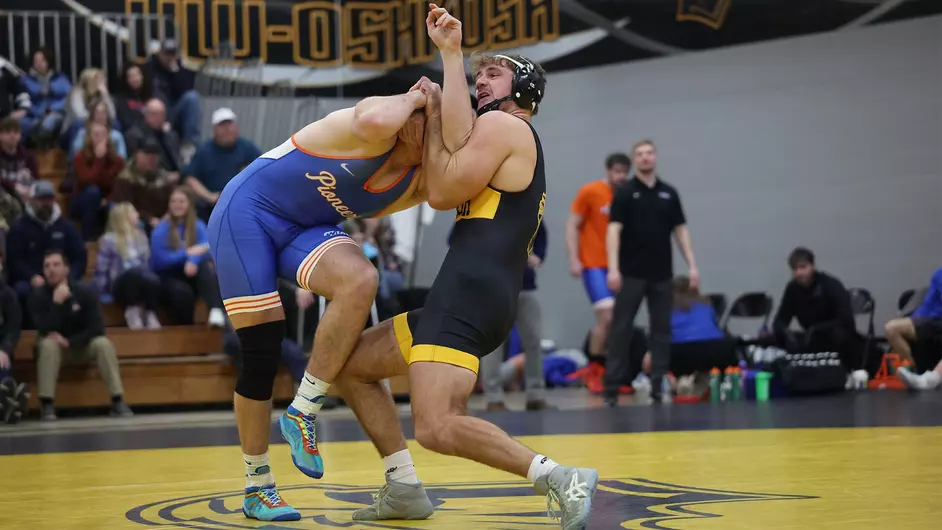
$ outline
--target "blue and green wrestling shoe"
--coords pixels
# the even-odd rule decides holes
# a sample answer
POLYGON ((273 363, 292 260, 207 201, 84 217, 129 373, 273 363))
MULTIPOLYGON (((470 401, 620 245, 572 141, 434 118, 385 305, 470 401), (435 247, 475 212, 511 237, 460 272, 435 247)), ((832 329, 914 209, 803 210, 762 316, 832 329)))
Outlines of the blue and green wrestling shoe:
POLYGON ((245 496, 243 504, 243 513, 246 518, 255 519, 263 521, 295 521, 300 520, 301 514, 282 500, 274 484, 257 487, 249 487, 245 489, 245 496))
POLYGON ((292 459, 296 467, 304 474, 315 479, 320 479, 324 473, 324 465, 316 445, 315 426, 315 416, 302 414, 299 410, 289 405, 287 411, 280 417, 279 424, 282 436, 289 444, 291 448, 292 459))

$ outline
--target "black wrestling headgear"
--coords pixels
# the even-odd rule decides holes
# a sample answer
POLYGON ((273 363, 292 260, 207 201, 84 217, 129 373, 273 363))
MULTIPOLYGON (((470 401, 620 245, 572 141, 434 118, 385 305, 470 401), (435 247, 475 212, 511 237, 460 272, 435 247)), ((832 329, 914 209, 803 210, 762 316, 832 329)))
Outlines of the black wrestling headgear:
POLYGON ((521 108, 535 113, 544 95, 546 83, 546 77, 538 71, 535 65, 525 58, 520 56, 494 55, 495 59, 505 60, 514 65, 514 76, 511 87, 511 94, 502 98, 494 100, 476 111, 478 116, 493 110, 497 110, 504 101, 512 100, 521 108))

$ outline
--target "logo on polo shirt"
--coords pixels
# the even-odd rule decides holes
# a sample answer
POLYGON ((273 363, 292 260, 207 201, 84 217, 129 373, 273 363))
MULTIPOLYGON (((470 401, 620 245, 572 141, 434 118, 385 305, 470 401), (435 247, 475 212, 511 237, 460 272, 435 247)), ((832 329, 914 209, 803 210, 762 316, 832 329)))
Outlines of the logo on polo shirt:
POLYGON ((661 191, 658 195, 663 199, 670 199, 671 197, 670 193, 665 191, 661 191))

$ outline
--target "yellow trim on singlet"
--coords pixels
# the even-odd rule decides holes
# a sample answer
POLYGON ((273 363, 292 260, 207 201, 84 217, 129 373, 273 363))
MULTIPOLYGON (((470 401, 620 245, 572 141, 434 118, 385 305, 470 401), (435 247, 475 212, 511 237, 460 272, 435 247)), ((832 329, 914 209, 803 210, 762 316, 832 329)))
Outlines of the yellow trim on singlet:
POLYGON ((410 357, 405 360, 410 364, 417 362, 436 362, 449 364, 465 368, 477 374, 479 367, 479 359, 474 355, 455 349, 443 346, 430 345, 422 344, 411 347, 410 357))
POLYGON ((412 346, 413 338, 408 322, 407 313, 403 313, 396 315, 393 319, 394 333, 401 352, 408 365, 412 346))
POLYGON ((468 369, 477 374, 479 369, 479 359, 474 355, 448 347, 424 344, 412 346, 413 336, 408 321, 407 313, 400 313, 393 318, 394 333, 401 352, 407 364, 415 362, 436 362, 450 364, 468 369))
POLYGON ((474 218, 483 219, 494 219, 502 196, 500 192, 490 187, 487 187, 473 198, 460 205, 457 209, 456 221, 464 219, 470 219, 474 218))

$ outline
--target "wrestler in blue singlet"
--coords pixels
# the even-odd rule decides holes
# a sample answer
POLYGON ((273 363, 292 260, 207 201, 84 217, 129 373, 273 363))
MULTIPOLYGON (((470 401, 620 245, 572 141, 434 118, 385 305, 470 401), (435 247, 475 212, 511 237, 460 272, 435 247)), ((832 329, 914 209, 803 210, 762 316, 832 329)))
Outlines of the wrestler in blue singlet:
POLYGON ((258 158, 227 184, 215 207, 208 226, 210 246, 226 311, 230 315, 276 308, 281 305, 277 287, 278 276, 293 278, 303 287, 319 258, 331 247, 341 244, 356 244, 337 225, 346 219, 376 217, 406 193, 416 173, 416 167, 408 168, 391 184, 382 189, 370 188, 370 179, 379 177, 395 146, 381 156, 360 158, 319 155, 302 150, 292 138, 258 158))

